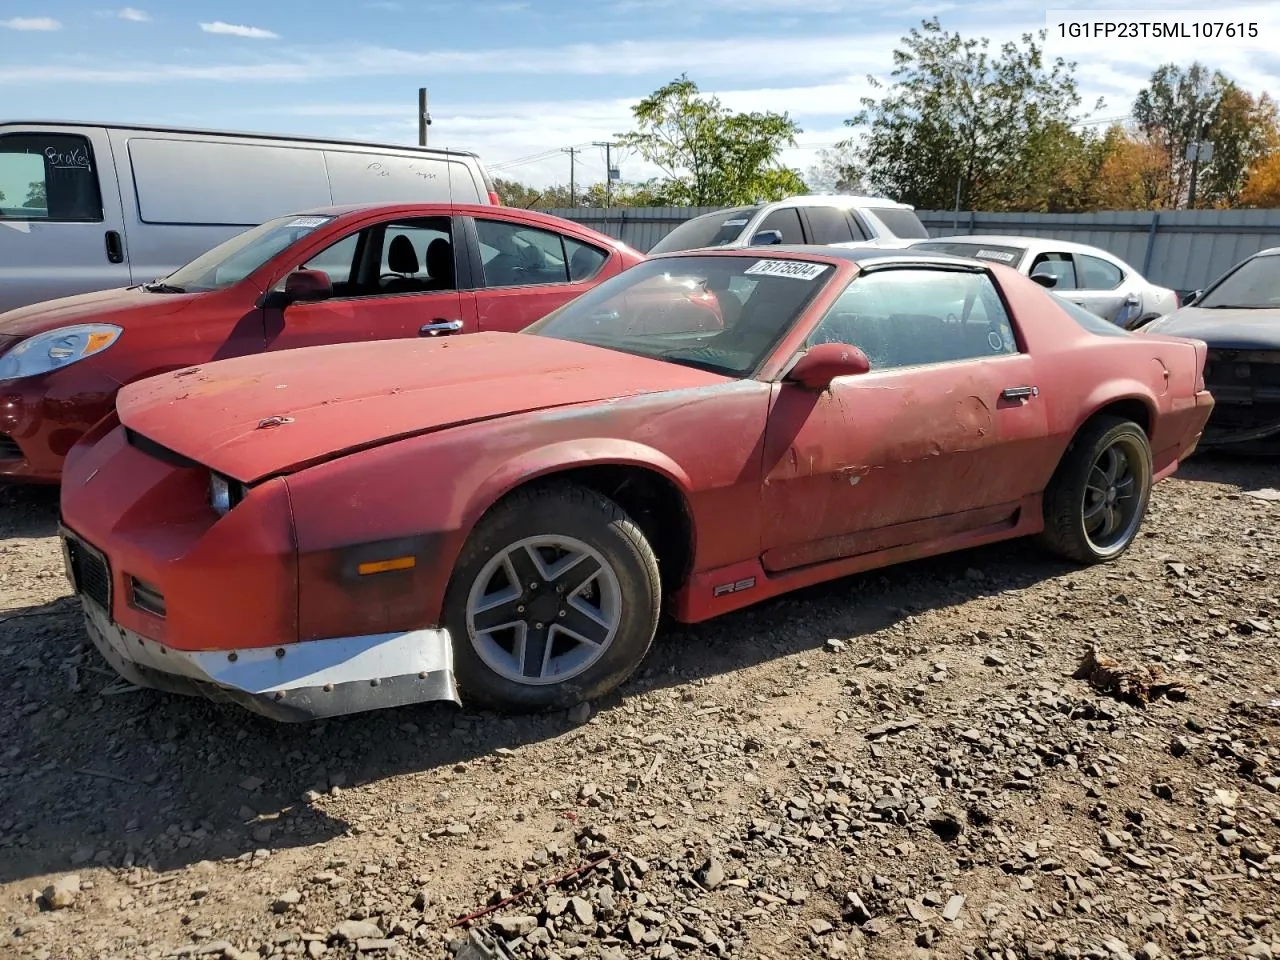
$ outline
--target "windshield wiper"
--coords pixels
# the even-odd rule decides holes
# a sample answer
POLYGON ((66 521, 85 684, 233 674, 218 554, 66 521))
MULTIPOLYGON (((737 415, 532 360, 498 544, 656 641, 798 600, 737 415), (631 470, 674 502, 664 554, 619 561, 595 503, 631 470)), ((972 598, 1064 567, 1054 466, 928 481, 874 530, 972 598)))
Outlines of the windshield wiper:
POLYGON ((180 294, 187 292, 185 288, 166 283, 160 280, 156 280, 149 283, 143 284, 143 288, 149 292, 159 293, 180 294))

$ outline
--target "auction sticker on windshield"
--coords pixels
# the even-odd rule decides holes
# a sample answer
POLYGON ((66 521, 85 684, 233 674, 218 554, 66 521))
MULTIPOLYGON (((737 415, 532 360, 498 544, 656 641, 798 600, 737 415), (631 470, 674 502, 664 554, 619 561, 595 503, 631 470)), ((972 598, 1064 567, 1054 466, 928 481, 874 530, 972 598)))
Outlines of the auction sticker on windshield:
POLYGON ((1014 261, 1014 254, 1001 251, 986 249, 979 249, 975 255, 976 258, 994 260, 1007 263, 1014 261))
POLYGON ((744 271, 744 275, 782 277, 803 280, 813 280, 826 270, 828 265, 801 261, 781 260, 760 260, 744 271))
POLYGON ((320 216, 305 216, 298 217, 289 222, 286 226, 291 228, 298 227, 314 228, 320 226, 329 221, 330 217, 320 216))

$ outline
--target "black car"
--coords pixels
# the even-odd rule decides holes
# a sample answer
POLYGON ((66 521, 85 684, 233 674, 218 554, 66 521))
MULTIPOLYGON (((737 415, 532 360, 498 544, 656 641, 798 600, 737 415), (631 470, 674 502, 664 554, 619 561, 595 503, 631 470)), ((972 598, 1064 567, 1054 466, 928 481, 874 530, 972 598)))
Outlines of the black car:
POLYGON ((1280 247, 1266 249, 1239 263, 1203 291, 1198 292, 1185 306, 1145 326, 1143 331, 1193 338, 1206 342, 1209 348, 1204 374, 1206 385, 1215 398, 1215 407, 1200 443, 1201 448, 1223 447, 1248 453, 1280 454, 1280 247))

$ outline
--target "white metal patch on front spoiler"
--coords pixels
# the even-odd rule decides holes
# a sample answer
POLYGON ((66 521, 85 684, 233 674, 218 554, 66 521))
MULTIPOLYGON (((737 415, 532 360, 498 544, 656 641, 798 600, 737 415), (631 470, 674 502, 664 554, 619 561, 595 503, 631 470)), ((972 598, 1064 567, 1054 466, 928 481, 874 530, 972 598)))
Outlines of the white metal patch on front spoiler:
POLYGON ((439 629, 305 641, 274 647, 216 651, 181 651, 165 646, 118 625, 90 600, 82 598, 87 628, 97 648, 119 673, 135 684, 237 703, 253 711, 282 720, 305 720, 428 701, 447 700, 460 705, 453 670, 452 644, 447 630, 439 629))

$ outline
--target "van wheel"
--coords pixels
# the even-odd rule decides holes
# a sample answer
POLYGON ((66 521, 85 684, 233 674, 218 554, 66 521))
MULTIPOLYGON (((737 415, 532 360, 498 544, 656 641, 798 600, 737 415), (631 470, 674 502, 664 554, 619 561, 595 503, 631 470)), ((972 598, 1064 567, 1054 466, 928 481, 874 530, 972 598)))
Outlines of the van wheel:
POLYGON ((656 556, 641 530, 617 504, 593 490, 575 485, 557 484, 520 491, 501 502, 480 520, 463 550, 446 593, 445 620, 453 641, 456 675, 463 700, 509 713, 565 708, 604 695, 627 679, 645 658, 655 634, 661 605, 661 585, 656 556))
POLYGON ((1050 551, 1085 565, 1112 560, 1124 553, 1136 537, 1149 503, 1153 474, 1151 449, 1144 430, 1131 420, 1102 415, 1087 423, 1074 438, 1044 495, 1045 528, 1039 539, 1050 551))

